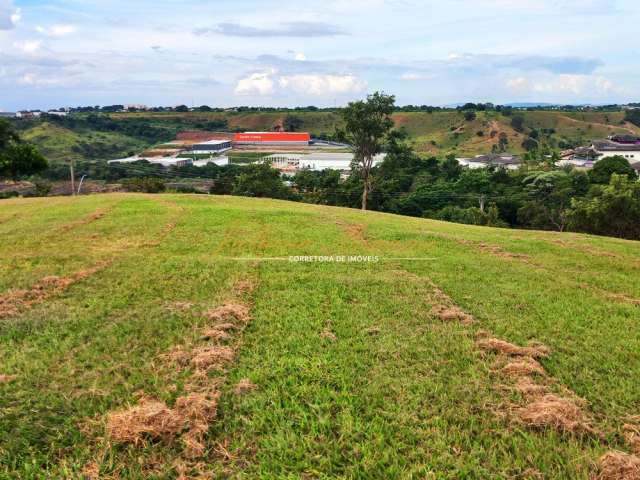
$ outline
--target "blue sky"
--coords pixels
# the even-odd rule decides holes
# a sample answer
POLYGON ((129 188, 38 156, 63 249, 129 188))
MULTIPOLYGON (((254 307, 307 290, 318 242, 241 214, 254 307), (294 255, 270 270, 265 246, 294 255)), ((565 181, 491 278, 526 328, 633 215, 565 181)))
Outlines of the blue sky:
POLYGON ((0 110, 85 105, 128 104, 167 105, 187 104, 221 106, 252 105, 286 106, 307 105, 329 106, 342 104, 378 89, 397 95, 398 103, 441 105, 466 101, 596 103, 639 101, 640 5, 636 0, 339 0, 283 2, 279 1, 111 0, 0 0, 0 110))

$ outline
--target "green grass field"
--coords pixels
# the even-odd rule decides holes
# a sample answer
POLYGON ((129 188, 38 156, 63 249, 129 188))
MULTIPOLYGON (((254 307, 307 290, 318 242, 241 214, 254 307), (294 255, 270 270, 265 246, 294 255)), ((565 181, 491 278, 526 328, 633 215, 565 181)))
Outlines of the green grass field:
POLYGON ((610 450, 632 451, 624 425, 636 423, 640 414, 640 243, 581 235, 474 227, 377 213, 267 200, 215 196, 115 194, 74 198, 14 199, 0 202, 0 407, 0 478, 382 478, 589 478, 597 473, 597 459, 610 450), (550 424, 531 425, 518 412, 536 400, 513 388, 516 382, 499 369, 509 358, 479 349, 476 338, 492 336, 520 345, 541 341, 551 352, 539 361, 544 372, 530 378, 541 387, 580 406, 579 428, 557 428, 550 424), (195 391, 217 401, 217 414, 207 416, 199 455, 188 455, 187 434, 145 435, 136 445, 119 441, 109 430, 111 415, 153 398, 178 413, 181 399, 195 391), (201 332, 212 324, 211 310, 230 302, 249 308, 252 319, 216 342, 201 332), (233 358, 202 371, 196 363, 170 361, 166 353, 212 346, 233 351, 233 358), (378 261, 291 262, 290 256, 340 256, 376 256, 378 261), (474 316, 475 322, 447 321, 439 312, 442 307, 474 316), (255 386, 241 393, 236 386, 244 378, 255 386))

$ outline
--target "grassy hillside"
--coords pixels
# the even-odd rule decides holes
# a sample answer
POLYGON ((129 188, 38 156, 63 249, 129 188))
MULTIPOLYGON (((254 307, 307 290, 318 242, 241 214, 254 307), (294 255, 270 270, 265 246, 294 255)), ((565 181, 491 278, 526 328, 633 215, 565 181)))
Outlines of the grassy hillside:
MULTIPOLYGON (((394 118, 397 127, 405 129, 417 150, 423 154, 444 155, 451 153, 462 155, 472 155, 490 153, 493 145, 497 145, 501 132, 507 135, 509 152, 524 153, 522 142, 534 128, 538 130, 544 142, 561 149, 563 144, 583 145, 595 138, 600 138, 619 133, 640 135, 640 128, 624 121, 624 112, 599 112, 517 111, 508 117, 497 112, 478 112, 476 120, 466 121, 463 113, 451 111, 429 113, 423 112, 395 113, 394 118), (512 116, 522 116, 524 120, 524 132, 518 132, 511 126, 512 116)), ((156 125, 180 122, 187 128, 189 124, 201 124, 209 121, 222 122, 226 121, 229 129, 260 130, 270 130, 283 122, 286 114, 278 113, 133 113, 113 114, 112 118, 123 120, 128 119, 146 119, 156 125)), ((324 112, 301 112, 290 114, 302 119, 302 129, 317 135, 333 133, 342 124, 338 113, 324 112)))
POLYGON ((105 160, 127 156, 129 152, 138 152, 148 147, 149 143, 116 132, 82 131, 72 130, 47 122, 42 122, 20 133, 23 139, 37 145, 41 152, 52 162, 65 162, 71 160, 94 159, 101 159, 105 160))
POLYGON ((122 194, 76 198, 25 199, 0 202, 0 293, 0 478, 171 478, 425 478, 588 478, 597 471, 596 461, 609 450, 632 451, 640 406, 639 243, 578 235, 492 229, 277 201, 207 196, 143 196, 122 194), (289 255, 355 255, 379 257, 377 262, 289 262, 289 255), (514 343, 512 350, 494 341, 490 337, 514 343))

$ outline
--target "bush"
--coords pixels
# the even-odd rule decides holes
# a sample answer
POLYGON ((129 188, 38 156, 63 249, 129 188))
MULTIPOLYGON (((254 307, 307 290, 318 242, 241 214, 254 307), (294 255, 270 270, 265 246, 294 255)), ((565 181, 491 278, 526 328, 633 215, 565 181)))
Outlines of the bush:
POLYGON ((634 170, 630 165, 627 159, 621 156, 613 156, 597 161, 592 170, 589 171, 589 177, 592 183, 601 184, 608 184, 610 181, 613 174, 624 175, 631 179, 635 179, 636 175, 634 170))
POLYGON ((143 178, 136 178, 124 179, 122 182, 122 186, 125 191, 131 192, 154 193, 160 193, 165 191, 166 187, 164 181, 160 179, 151 177, 147 177, 143 178))

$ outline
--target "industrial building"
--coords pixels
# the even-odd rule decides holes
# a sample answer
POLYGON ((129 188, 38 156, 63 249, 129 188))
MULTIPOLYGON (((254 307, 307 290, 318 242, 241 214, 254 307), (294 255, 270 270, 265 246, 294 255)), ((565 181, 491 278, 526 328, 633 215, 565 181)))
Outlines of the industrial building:
POLYGON ((191 147, 191 152, 197 154, 217 154, 232 149, 232 142, 228 140, 212 140, 208 141, 194 144, 191 147))
POLYGON ((498 154, 480 155, 470 158, 458 158, 457 160, 460 165, 472 169, 492 167, 503 168, 509 170, 517 170, 523 163, 521 158, 515 155, 505 153, 503 154, 498 154))
POLYGON ((309 133, 286 132, 248 132, 244 133, 237 133, 234 137, 234 144, 239 145, 256 145, 289 146, 308 146, 311 140, 311 137, 309 133))
MULTIPOLYGON (((270 163, 272 167, 279 170, 284 173, 294 173, 299 170, 310 170, 314 171, 331 170, 338 170, 344 172, 350 171, 353 163, 354 157, 353 153, 329 153, 320 152, 316 153, 305 154, 283 153, 274 154, 263 158, 262 161, 270 163)), ((373 166, 380 164, 384 159, 387 154, 380 154, 373 158, 373 166)))

